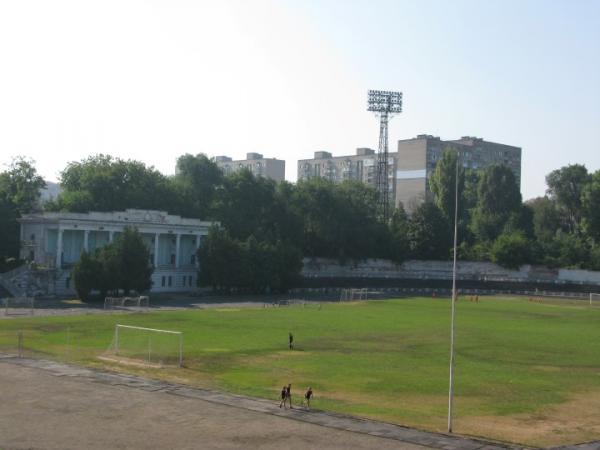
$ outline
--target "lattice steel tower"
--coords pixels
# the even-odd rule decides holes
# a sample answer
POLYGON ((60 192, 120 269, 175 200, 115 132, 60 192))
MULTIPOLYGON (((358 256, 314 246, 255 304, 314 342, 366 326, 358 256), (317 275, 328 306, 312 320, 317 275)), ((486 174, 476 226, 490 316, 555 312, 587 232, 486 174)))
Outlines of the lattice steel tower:
POLYGON ((388 120, 395 114, 402 112, 402 92, 368 90, 368 110, 373 112, 380 117, 380 130, 378 151, 376 169, 376 188, 379 194, 379 199, 380 213, 385 221, 389 220, 390 202, 389 159, 388 144, 388 120))

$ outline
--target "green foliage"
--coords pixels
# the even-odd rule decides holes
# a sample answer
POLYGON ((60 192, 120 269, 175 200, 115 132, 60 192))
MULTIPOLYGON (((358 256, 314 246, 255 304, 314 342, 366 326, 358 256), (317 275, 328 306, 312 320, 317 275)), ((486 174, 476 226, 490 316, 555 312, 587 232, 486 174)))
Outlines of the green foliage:
POLYGON ((176 175, 174 178, 175 189, 182 198, 182 202, 185 206, 185 212, 183 215, 187 217, 208 218, 212 216, 212 208, 216 193, 223 185, 224 181, 223 173, 216 163, 203 154, 194 155, 186 154, 181 156, 177 159, 176 170, 176 175))
POLYGON ((593 174, 589 183, 583 188, 581 198, 583 217, 583 227, 587 235, 595 241, 598 246, 600 246, 600 169, 593 174))
POLYGON ((565 225, 569 232, 573 233, 578 231, 582 215, 582 193, 586 185, 590 181, 590 177, 585 166, 577 164, 569 165, 553 171, 547 175, 546 180, 548 187, 547 191, 551 199, 555 200, 558 207, 561 210, 565 225))
POLYGON ((23 214, 30 212, 39 208, 40 191, 46 184, 41 176, 37 174, 34 162, 23 157, 14 158, 6 171, 0 173, 0 267, 8 268, 13 265, 6 263, 6 259, 16 259, 19 255, 20 240, 19 235, 20 228, 17 220, 23 214))
POLYGON ((530 261, 530 242, 522 233, 516 232, 511 233, 504 233, 499 236, 491 247, 491 255, 492 261, 506 268, 517 269, 522 265, 530 261))
POLYGON ((61 174, 61 186, 63 190, 56 200, 48 204, 48 209, 79 212, 96 211, 120 211, 130 208, 163 210, 177 213, 183 208, 170 180, 152 167, 148 167, 142 162, 130 160, 124 160, 101 154, 89 157, 80 162, 71 162, 61 174))
POLYGON ((453 243, 453 226, 449 224, 440 210, 434 203, 427 201, 420 205, 414 212, 408 227, 408 236, 410 244, 410 253, 412 258, 419 259, 448 259, 451 255, 451 250, 453 243))
POLYGON ((274 242, 258 241, 253 235, 244 241, 236 240, 225 230, 215 226, 210 229, 207 237, 198 251, 198 259, 200 267, 198 278, 200 286, 210 286, 216 290, 231 290, 248 291, 256 293, 269 292, 284 292, 296 283, 302 266, 302 256, 298 249, 289 243, 278 241, 274 242))
POLYGON ((356 181, 348 181, 338 184, 319 178, 298 182, 293 200, 293 208, 304 222, 303 237, 303 252, 305 256, 317 256, 335 258, 341 260, 384 256, 388 250, 389 232, 387 225, 379 222, 377 207, 377 194, 374 189, 356 181))
POLYGON ((434 171, 429 180, 430 189, 433 195, 434 202, 449 223, 454 221, 456 197, 456 186, 457 164, 458 166, 458 179, 459 209, 461 213, 461 218, 466 211, 464 197, 465 176, 464 169, 459 165, 458 158, 458 154, 453 151, 445 151, 438 162, 434 171))
POLYGON ((513 173, 506 165, 492 165, 485 169, 478 184, 478 198, 476 206, 473 211, 471 227, 477 239, 481 241, 488 240, 493 241, 502 233, 506 223, 513 214, 520 212, 521 204, 521 195, 513 173))
POLYGON ((389 257, 391 259, 396 263, 400 263, 407 259, 410 253, 409 231, 410 223, 409 218, 401 204, 399 207, 393 211, 390 223, 390 234, 389 257))
POLYGON ((90 294, 93 290, 99 291, 102 298, 110 291, 123 291, 126 296, 132 290, 143 292, 148 291, 152 285, 151 276, 154 268, 150 265, 150 253, 137 230, 127 227, 122 234, 118 235, 114 242, 103 247, 93 254, 83 253, 80 259, 73 269, 73 277, 75 288, 80 298, 85 300, 89 298, 90 294))
POLYGON ((533 218, 534 234, 536 239, 541 242, 549 242, 555 237, 557 232, 561 229, 561 224, 560 215, 555 201, 547 197, 539 197, 526 202, 533 212, 533 218))

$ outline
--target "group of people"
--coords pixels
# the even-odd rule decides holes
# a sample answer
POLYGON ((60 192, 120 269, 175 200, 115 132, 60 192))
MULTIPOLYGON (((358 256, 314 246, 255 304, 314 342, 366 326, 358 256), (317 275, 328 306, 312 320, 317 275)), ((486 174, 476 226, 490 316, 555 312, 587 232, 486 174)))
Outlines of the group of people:
MULTIPOLYGON (((288 386, 283 385, 281 392, 281 401, 279 406, 281 409, 282 405, 286 410, 287 408, 286 404, 289 404, 290 409, 293 409, 292 403, 291 390, 291 384, 286 385, 288 386)), ((312 387, 308 387, 307 391, 305 392, 304 397, 302 404, 303 405, 310 409, 310 402, 313 395, 312 387)))

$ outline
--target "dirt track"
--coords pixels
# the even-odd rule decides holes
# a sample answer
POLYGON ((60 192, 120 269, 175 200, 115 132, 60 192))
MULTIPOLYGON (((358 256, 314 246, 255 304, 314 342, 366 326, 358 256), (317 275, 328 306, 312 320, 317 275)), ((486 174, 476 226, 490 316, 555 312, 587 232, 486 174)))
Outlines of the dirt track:
POLYGON ((210 449, 342 449, 423 449, 427 447, 314 425, 271 415, 208 402, 199 399, 182 397, 161 392, 151 392, 120 386, 99 384, 90 379, 74 376, 57 376, 47 371, 3 362, 0 366, 0 446, 3 450, 16 449, 210 449))

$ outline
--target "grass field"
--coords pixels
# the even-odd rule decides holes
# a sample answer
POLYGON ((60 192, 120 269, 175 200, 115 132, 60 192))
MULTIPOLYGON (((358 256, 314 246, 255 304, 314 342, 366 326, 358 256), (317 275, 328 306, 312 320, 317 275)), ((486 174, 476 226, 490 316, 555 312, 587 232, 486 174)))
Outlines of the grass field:
MULTIPOLYGON (((276 400, 283 384, 292 383, 296 402, 309 384, 315 392, 313 407, 383 420, 430 430, 444 431, 446 426, 448 382, 450 307, 448 299, 412 298, 396 300, 322 304, 322 308, 296 306, 277 308, 199 310, 150 313, 23 318, 0 321, 0 349, 14 349, 16 332, 22 330, 26 349, 51 358, 67 359, 80 363, 276 400), (153 369, 112 364, 97 359, 110 346, 116 323, 181 331, 185 339, 184 368, 153 369), (292 352, 286 348, 289 331, 294 334, 296 348, 292 352)), ((591 308, 585 302, 549 300, 539 303, 519 298, 484 298, 478 303, 462 300, 457 303, 456 341, 455 432, 538 446, 556 445, 600 439, 600 307, 591 308)))

